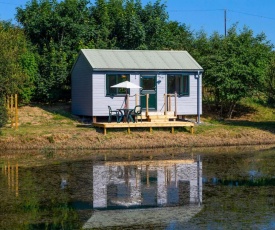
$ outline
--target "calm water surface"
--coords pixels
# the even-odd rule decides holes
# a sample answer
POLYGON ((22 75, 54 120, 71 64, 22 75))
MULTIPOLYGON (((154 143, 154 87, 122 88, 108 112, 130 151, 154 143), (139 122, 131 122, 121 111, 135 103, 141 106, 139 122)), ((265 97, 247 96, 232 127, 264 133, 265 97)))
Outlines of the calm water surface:
POLYGON ((138 156, 129 152, 116 154, 100 153, 95 156, 86 155, 79 160, 70 160, 52 152, 39 153, 37 156, 31 155, 22 159, 10 154, 0 158, 0 229, 275 229, 275 149, 271 148, 263 150, 249 150, 244 148, 231 151, 227 149, 219 150, 174 150, 166 153, 158 154, 158 150, 138 156))

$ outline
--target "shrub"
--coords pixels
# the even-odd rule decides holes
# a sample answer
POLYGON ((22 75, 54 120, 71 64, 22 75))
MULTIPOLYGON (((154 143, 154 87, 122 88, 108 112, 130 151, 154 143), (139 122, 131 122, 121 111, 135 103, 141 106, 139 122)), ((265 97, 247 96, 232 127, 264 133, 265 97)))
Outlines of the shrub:
POLYGON ((7 110, 5 106, 4 99, 2 98, 0 98, 0 128, 6 125, 6 124, 8 120, 8 115, 7 110))

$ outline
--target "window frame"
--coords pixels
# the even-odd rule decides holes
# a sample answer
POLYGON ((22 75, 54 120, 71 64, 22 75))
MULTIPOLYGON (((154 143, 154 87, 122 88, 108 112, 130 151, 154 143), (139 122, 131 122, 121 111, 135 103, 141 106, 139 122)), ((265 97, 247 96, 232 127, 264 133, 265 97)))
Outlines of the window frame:
POLYGON ((189 96, 190 94, 190 75, 188 74, 167 74, 167 83, 166 90, 168 94, 174 94, 175 92, 180 96, 189 96), (173 84, 175 84, 173 88, 174 88, 173 92, 172 93, 170 89, 169 91, 169 78, 174 78, 174 81, 178 81, 173 84))
POLYGON ((120 88, 111 88, 111 86, 122 82, 125 81, 130 81, 130 74, 114 73, 107 73, 109 74, 105 74, 106 90, 106 96, 112 96, 110 97, 117 96, 125 96, 126 94, 130 94, 130 89, 120 88), (121 76, 126 76, 125 80, 121 80, 120 78, 124 78, 121 76), (110 83, 110 81, 113 80, 109 78, 114 77, 116 78, 110 83))

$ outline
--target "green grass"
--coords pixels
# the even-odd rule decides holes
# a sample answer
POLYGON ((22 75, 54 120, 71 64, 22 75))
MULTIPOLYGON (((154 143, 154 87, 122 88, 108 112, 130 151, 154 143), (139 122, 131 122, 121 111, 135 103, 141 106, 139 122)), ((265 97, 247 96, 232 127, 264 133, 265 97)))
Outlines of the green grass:
POLYGON ((252 115, 251 118, 251 120, 256 121, 275 121, 275 108, 273 108, 263 104, 260 100, 256 100, 252 98, 246 98, 241 101, 241 104, 251 108, 255 111, 252 115))
MULTIPOLYGON (((204 113, 201 117, 202 124, 198 125, 195 125, 195 135, 204 135, 216 133, 218 135, 222 135, 231 132, 232 135, 237 135, 245 130, 249 130, 256 129, 270 132, 275 134, 275 109, 264 105, 259 101, 248 98, 250 99, 243 99, 240 104, 236 108, 234 119, 230 120, 227 119, 223 120, 216 119, 214 115, 204 113)), ((70 134, 77 138, 79 134, 85 136, 86 132, 91 132, 91 136, 96 129, 86 125, 84 126, 75 116, 71 115, 67 108, 66 111, 62 106, 58 108, 43 108, 48 115, 46 120, 44 116, 38 117, 30 117, 32 122, 34 118, 39 121, 39 124, 33 124, 27 121, 23 125, 22 123, 16 131, 14 128, 7 127, 0 129, 0 137, 4 138, 10 136, 15 137, 19 137, 22 139, 32 136, 39 136, 51 135, 48 138, 49 143, 53 143, 55 141, 51 134, 61 135, 65 133, 70 134)), ((189 128, 175 128, 175 133, 184 133, 189 134, 189 128)), ((171 129, 169 128, 154 128, 152 132, 160 132, 165 131, 167 134, 171 129)), ((133 130, 133 134, 142 133, 145 131, 149 133, 149 129, 144 129, 138 128, 133 130)), ((117 132, 121 133, 122 129, 113 129, 110 133, 110 135, 116 135, 117 132)))

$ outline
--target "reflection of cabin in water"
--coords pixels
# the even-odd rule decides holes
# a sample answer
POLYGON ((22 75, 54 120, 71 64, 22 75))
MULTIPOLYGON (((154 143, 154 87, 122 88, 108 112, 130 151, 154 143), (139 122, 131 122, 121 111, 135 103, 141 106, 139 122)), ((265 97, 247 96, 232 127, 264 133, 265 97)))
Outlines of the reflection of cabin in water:
POLYGON ((93 165, 93 208, 101 211, 93 212, 93 215, 84 226, 84 228, 90 228, 128 225, 140 223, 155 223, 159 223, 163 221, 169 221, 169 217, 177 221, 187 221, 202 209, 199 204, 202 202, 202 163, 192 160, 166 160, 162 161, 147 161, 107 162, 102 165, 93 165), (159 218, 166 216, 165 220, 159 218), (108 222, 103 219, 108 217, 108 222), (118 208, 118 210, 108 210, 118 208), (124 222, 127 217, 127 223, 124 222))

